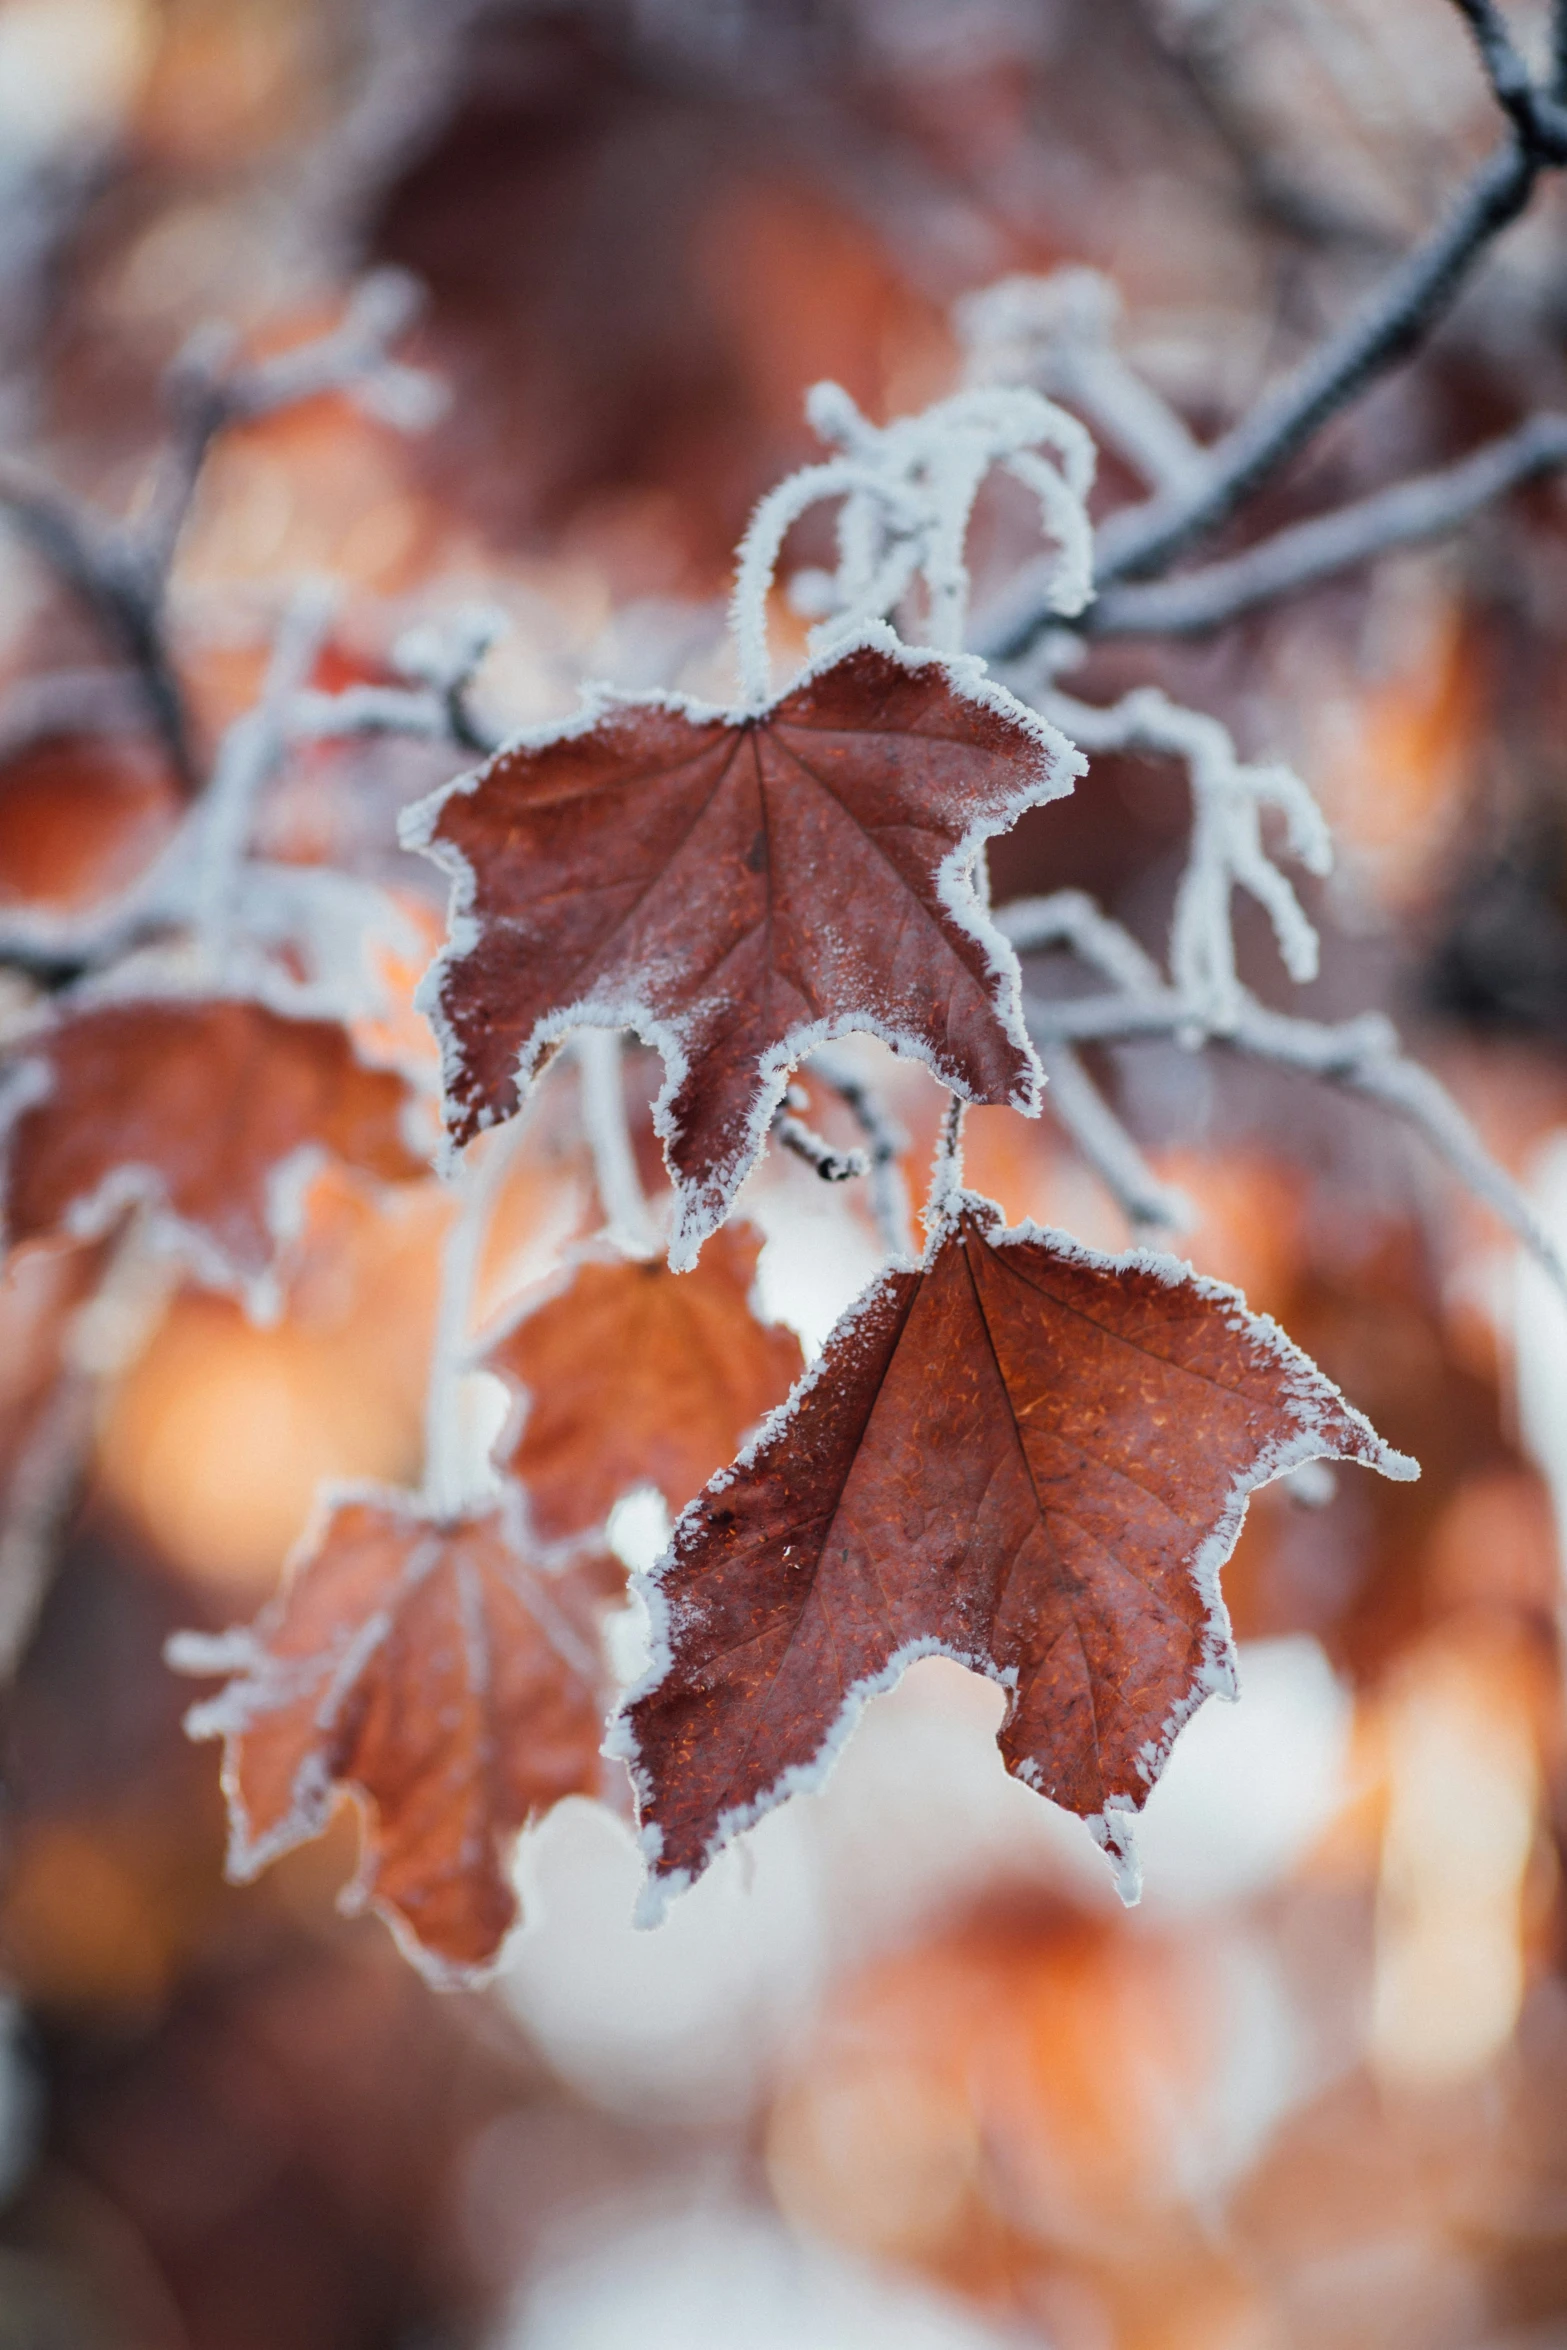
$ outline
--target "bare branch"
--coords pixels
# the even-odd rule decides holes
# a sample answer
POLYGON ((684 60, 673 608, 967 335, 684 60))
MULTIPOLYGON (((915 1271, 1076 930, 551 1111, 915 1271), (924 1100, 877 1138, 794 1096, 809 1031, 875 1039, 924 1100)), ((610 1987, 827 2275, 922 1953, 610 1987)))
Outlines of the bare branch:
POLYGON ((1315 1077, 1380 1104, 1409 1122, 1457 1178, 1514 1232, 1566 1293, 1567 1269, 1522 1189, 1491 1159, 1479 1137, 1449 1093, 1431 1073, 1404 1055, 1391 1024, 1375 1014, 1333 1026, 1280 1014, 1247 998, 1225 1034, 1204 1036, 1187 1001, 1173 989, 1156 998, 1098 997, 1052 1002, 1033 997, 1024 999, 1028 1025, 1042 1054, 1067 1042, 1129 1042, 1160 1037, 1191 1037, 1315 1077))
POLYGON ((394 664, 403 674, 424 684, 439 700, 448 734, 454 746, 486 757, 500 747, 505 732, 475 714, 470 698, 475 676, 488 652, 509 625, 507 613, 498 607, 482 603, 460 609, 440 628, 416 628, 404 634, 394 650, 394 664))
MULTIPOLYGON (((1237 887, 1252 896, 1268 913, 1283 964, 1298 984, 1316 976, 1318 937, 1291 883, 1263 842, 1262 813, 1269 807, 1282 813, 1289 852, 1310 871, 1320 875, 1331 869, 1332 845, 1324 819, 1302 780, 1289 767, 1242 760, 1226 727, 1209 715, 1180 707, 1155 688, 1139 688, 1109 707, 1086 704, 1051 688, 1035 696, 1035 706, 1086 750, 1139 750, 1179 759, 1186 768, 1194 807, 1190 849, 1176 895, 1169 949, 1170 975, 1202 1028, 1215 1032, 1226 1029, 1242 995, 1236 971, 1230 906, 1237 887)), ((1087 959, 1109 975, 1101 955, 1090 950, 1087 959)))
POLYGON ((1135 1228, 1182 1229, 1192 1221, 1189 1205, 1177 1192, 1162 1185, 1147 1164, 1132 1137, 1106 1104, 1071 1044, 1060 1040, 1040 1042, 1039 1054, 1048 1083, 1044 1103, 1135 1228))
POLYGON ((1085 630, 1095 636, 1197 635, 1389 551, 1444 536, 1508 491, 1567 466, 1567 415, 1541 414, 1452 467, 1414 478, 1327 515, 1287 528, 1235 557, 1164 581, 1128 584, 1108 591, 1084 615, 1085 630))
POLYGON ((841 1153, 791 1111, 785 1110, 774 1116, 771 1131, 774 1139, 783 1147, 812 1167, 822 1180, 835 1183, 866 1176, 871 1163, 866 1152, 857 1149, 841 1153))
POLYGON ((331 620, 335 598, 317 582, 298 590, 279 629, 257 705, 228 727, 215 762, 211 783, 197 814, 193 915, 215 965, 229 953, 234 909, 260 795, 276 773, 286 750, 288 710, 314 667, 331 620))
POLYGON ((1113 337, 1121 303, 1115 287, 1099 272, 1085 268, 1064 268, 1044 277, 1011 277, 966 298, 955 307, 954 323, 968 353, 966 376, 969 382, 1028 385, 1082 412, 1103 441, 1117 450, 1154 488, 1166 488, 1191 480, 1204 452, 1176 411, 1120 356, 1113 337))
POLYGON ((1133 994, 1159 992, 1164 982, 1157 965, 1125 927, 1109 918, 1084 891, 1066 890, 1044 897, 1013 901, 995 912, 995 923, 1019 955, 1065 945, 1113 985, 1133 994))
POLYGON ((1454 4, 1468 22, 1483 66, 1499 104, 1513 122, 1521 142, 1555 164, 1567 160, 1567 111, 1551 92, 1538 90, 1526 62, 1514 43, 1506 19, 1495 0, 1454 0, 1454 4))
MULTIPOLYGON (((1447 220, 1395 269, 1373 299, 1207 451, 1193 477, 1109 518, 1096 536, 1095 573, 1100 590, 1163 569, 1189 545, 1224 522, 1244 499, 1374 379, 1411 353, 1450 304, 1492 239, 1522 212, 1549 157, 1515 138, 1496 150, 1475 175, 1447 220)), ((976 648, 993 661, 1016 660, 1049 627, 1062 625, 1036 580, 1030 576, 986 623, 976 648)))
POLYGON ((139 1218, 133 1215, 121 1225, 91 1295, 75 1308, 64 1336, 55 1382, 10 1471, 0 1526, 0 1687, 12 1680, 28 1647, 53 1576, 59 1546, 84 1484, 90 1460, 98 1402, 105 1385, 122 1376, 140 1354, 162 1314, 176 1276, 172 1259, 145 1250, 139 1218))
POLYGON ((307 743, 386 735, 439 742, 451 739, 450 715, 444 699, 427 689, 362 685, 331 693, 310 689, 295 695, 286 718, 290 740, 307 743))
POLYGON ((817 1050, 806 1064, 810 1075, 829 1087, 845 1103, 865 1136, 870 1162, 870 1190, 872 1210, 884 1249, 892 1255, 907 1255, 913 1251, 910 1205, 900 1166, 901 1155, 908 1147, 908 1137, 888 1113, 875 1090, 848 1063, 829 1050, 817 1050))
POLYGON ((406 428, 431 420, 438 394, 430 379, 391 360, 388 345, 408 325, 418 306, 418 286, 399 271, 381 271, 367 277, 353 293, 338 326, 316 341, 254 364, 232 366, 234 337, 224 328, 203 329, 173 364, 164 383, 170 428, 139 509, 125 522, 109 523, 72 499, 33 466, 0 457, 0 507, 83 605, 135 674, 146 709, 188 797, 202 789, 184 699, 166 641, 163 611, 168 578, 203 464, 218 433, 327 391, 349 389, 406 428))
POLYGON ((147 714, 166 746, 181 786, 193 796, 199 785, 181 692, 161 635, 161 587, 131 539, 79 507, 35 468, 0 456, 0 507, 8 512, 16 528, 90 614, 108 641, 124 656, 136 676, 147 714))
POLYGON ((366 275, 353 290, 339 324, 320 337, 256 362, 234 364, 235 339, 228 328, 216 324, 198 330, 170 366, 163 385, 170 430, 135 528, 144 561, 165 581, 212 441, 226 430, 261 419, 325 393, 347 391, 404 429, 417 430, 439 414, 442 394, 432 378, 392 360, 389 347, 416 319, 423 297, 416 280, 393 268, 366 275))
POLYGON ((658 1242, 640 1182, 626 1114, 622 1067, 622 1042, 619 1032, 588 1026, 577 1032, 573 1043, 579 1071, 579 1093, 582 1121, 593 1157, 596 1180, 609 1236, 627 1256, 645 1259, 657 1254, 658 1242))

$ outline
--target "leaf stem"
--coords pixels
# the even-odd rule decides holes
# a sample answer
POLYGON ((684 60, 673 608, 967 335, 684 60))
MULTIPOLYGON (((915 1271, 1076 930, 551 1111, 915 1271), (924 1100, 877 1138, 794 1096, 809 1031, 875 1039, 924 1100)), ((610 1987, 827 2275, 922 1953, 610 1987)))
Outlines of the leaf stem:
POLYGON ((476 1162, 471 1155, 463 1161, 455 1183, 459 1207, 443 1243, 440 1287, 425 1406, 425 1462, 420 1501, 433 1518, 450 1519, 459 1515, 478 1497, 462 1389, 469 1372, 470 1331, 480 1268, 491 1220, 527 1124, 530 1103, 489 1141, 476 1162))
POLYGON ((575 1038, 582 1122, 593 1155, 595 1176, 610 1238, 627 1256, 646 1260, 658 1253, 657 1237, 640 1183, 625 1108, 622 1075, 622 1045, 619 1031, 585 1027, 575 1038))
POLYGON ((961 1189, 963 1176, 962 1132, 967 1105, 961 1096, 950 1092, 933 1160, 931 1182, 923 1214, 923 1220, 928 1239, 933 1240, 943 1227, 952 1198, 961 1189))

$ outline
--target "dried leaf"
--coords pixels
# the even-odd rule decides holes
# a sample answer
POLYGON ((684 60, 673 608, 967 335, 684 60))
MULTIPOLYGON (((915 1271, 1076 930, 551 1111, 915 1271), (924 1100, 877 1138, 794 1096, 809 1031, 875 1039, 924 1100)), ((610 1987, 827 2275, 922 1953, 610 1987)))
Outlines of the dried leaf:
POLYGON ((674 1275, 663 1261, 581 1262, 565 1288, 515 1324, 490 1349, 485 1363, 527 1395, 527 1418, 505 1464, 527 1488, 533 1523, 546 1538, 558 1541, 602 1524, 617 1499, 639 1484, 652 1483, 678 1511, 737 1450, 746 1434, 785 1397, 803 1362, 793 1333, 758 1322, 748 1306, 762 1240, 750 1226, 721 1228, 692 1273, 674 1275))
POLYGON ((69 737, 35 744, 0 767, 0 902, 64 913, 102 901, 136 880, 172 835, 180 812, 179 794, 163 760, 133 738, 69 737))
POLYGON ((1000 1748, 1012 1773, 1087 1820, 1133 1890, 1127 1833, 1182 1724, 1208 1693, 1233 1693, 1233 1643, 1218 1584, 1252 1489, 1312 1457, 1356 1459, 1397 1478, 1416 1474, 1270 1321, 1249 1315, 1239 1294, 1150 1253, 1111 1259, 1029 1225, 1006 1231, 991 1203, 960 1193, 922 1267, 889 1270, 840 1322, 812 1374, 733 1471, 721 1473, 684 1514, 652 1590, 656 1663, 617 1731, 632 1764, 656 1894, 688 1883, 732 1836, 824 1771, 871 1693, 891 1685, 916 1655, 940 1651, 989 1676, 1009 1692, 1000 1748))
POLYGON ((1026 809, 1069 790, 1076 756, 1046 724, 967 664, 909 653, 881 631, 757 714, 724 714, 665 695, 617 700, 559 733, 524 741, 413 811, 404 842, 428 849, 456 877, 451 945, 431 976, 453 1128, 460 1141, 517 1110, 520 1090, 565 1031, 586 1022, 634 1027, 662 1052, 667 1078, 655 1112, 678 1195, 670 1262, 683 1269, 726 1214, 782 1096, 789 1068, 813 1044, 851 1029, 868 1030, 929 1063, 947 1086, 971 1099, 1037 1108, 1038 1068, 1021 1019, 1017 965, 972 885, 983 844, 1026 809))
POLYGON ((514 1834, 568 1794, 596 1792, 603 1721, 591 1577, 554 1578, 527 1570, 496 1511, 448 1524, 432 1522, 400 1494, 373 1491, 339 1501, 250 1632, 178 1636, 169 1657, 180 1671, 233 1673, 229 1686, 186 1718, 192 1736, 222 1736, 231 1832, 227 1871, 242 1882, 322 1830, 343 1790, 364 1798, 364 1860, 353 1896, 382 1910, 425 1971, 440 1981, 471 1980, 493 1964, 518 1911, 505 1860, 514 1834))
POLYGON ((145 1202, 161 1215, 167 1236, 203 1280, 216 1287, 242 1287, 258 1310, 270 1304, 269 1280, 280 1246, 299 1221, 300 1191, 325 1156, 385 1181, 414 1179, 429 1172, 404 1135, 409 1093, 399 1076, 361 1064, 346 1033, 332 1022, 290 1019, 250 1000, 121 999, 70 1013, 28 1041, 8 1073, 0 1129, 5 1135, 4 1222, 10 1243, 62 1232, 101 1233, 132 1205, 145 1202))

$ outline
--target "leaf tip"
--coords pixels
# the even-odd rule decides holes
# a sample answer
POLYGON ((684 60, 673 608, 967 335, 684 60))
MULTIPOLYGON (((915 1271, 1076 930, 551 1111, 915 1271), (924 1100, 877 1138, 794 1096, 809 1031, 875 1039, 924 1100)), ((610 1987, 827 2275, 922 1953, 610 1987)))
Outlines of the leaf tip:
POLYGON ((1104 1852, 1110 1867, 1115 1889, 1123 1905, 1129 1909, 1139 1905, 1143 1889, 1142 1868, 1135 1841, 1136 1807, 1130 1798, 1112 1795, 1107 1797, 1103 1811, 1089 1818, 1086 1823, 1092 1836, 1104 1852))

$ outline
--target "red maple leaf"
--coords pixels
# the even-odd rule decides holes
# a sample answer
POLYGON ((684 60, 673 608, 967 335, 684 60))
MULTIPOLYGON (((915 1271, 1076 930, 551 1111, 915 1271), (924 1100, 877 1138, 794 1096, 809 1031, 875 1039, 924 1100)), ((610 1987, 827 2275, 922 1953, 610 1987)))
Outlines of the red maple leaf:
POLYGON ((249 1630, 217 1636, 182 1634, 170 1643, 170 1661, 185 1672, 234 1674, 226 1689, 186 1717, 191 1734, 224 1738, 223 1782, 230 1812, 229 1876, 246 1882, 286 1851, 319 1835, 345 1789, 363 1799, 363 1864, 349 1903, 371 1903, 389 1918, 421 1967, 439 1981, 474 1980, 492 1966, 518 1913, 505 1861, 515 1833, 567 1795, 598 1791, 604 1703, 592 1604, 603 1586, 591 1572, 556 1578, 525 1566, 498 1511, 440 1524, 399 1494, 378 1492, 341 1499, 292 1566, 286 1585, 249 1630))
POLYGON ((561 1290, 513 1324, 486 1353, 486 1365, 526 1395, 526 1418, 504 1464, 526 1487, 533 1524, 549 1540, 565 1539, 602 1524, 617 1499, 639 1484, 652 1483, 678 1511, 733 1454, 747 1433, 784 1398, 802 1366, 799 1343, 790 1331, 759 1322, 748 1306, 762 1241, 752 1227, 722 1227, 692 1273, 675 1275, 663 1261, 582 1261, 561 1290))
POLYGON ((212 1287, 242 1287, 258 1310, 271 1304, 270 1273, 297 1216, 299 1190, 322 1158, 333 1158, 382 1181, 410 1180, 430 1172, 404 1134, 411 1097, 401 1077, 361 1064, 345 1031, 333 1021, 291 1019, 248 999, 136 998, 72 1010, 27 1040, 8 1071, 0 1111, 4 1230, 9 1245, 61 1232, 99 1234, 135 1205, 151 1208, 170 1243, 212 1287))
POLYGON ((431 974, 429 1004, 443 1038, 449 1114, 459 1142, 516 1111, 520 1090, 566 1030, 587 1023, 633 1027, 661 1051, 667 1078, 654 1113, 677 1192, 670 1262, 683 1269, 723 1218, 762 1144, 793 1064, 813 1045, 851 1029, 869 1030, 930 1064, 947 1087, 973 1100, 1035 1110, 1040 1076, 1021 1016, 1016 959, 989 921, 972 877, 984 844, 1028 807, 1066 792, 1080 763, 1062 738, 968 663, 911 653, 884 630, 805 678, 765 711, 726 715, 666 694, 608 702, 565 730, 525 740, 411 812, 403 839, 432 853, 455 877, 451 943, 431 974))
POLYGON ((841 1320, 813 1371, 749 1452, 687 1508, 650 1590, 656 1663, 617 1727, 637 1788, 654 1899, 696 1877, 723 1844, 825 1768, 871 1693, 891 1685, 916 1655, 941 1651, 1002 1684, 1010 1701, 999 1741, 1009 1771, 1086 1820, 1132 1884, 1127 1833, 1182 1724, 1207 1694, 1234 1691, 1233 1643, 1218 1584, 1252 1489, 1310 1458, 1356 1459, 1397 1478, 1416 1474, 1270 1321, 1249 1314, 1240 1295, 1160 1256, 1106 1257, 1030 1225, 1007 1231, 992 1203, 958 1193, 921 1267, 890 1269, 841 1320))

